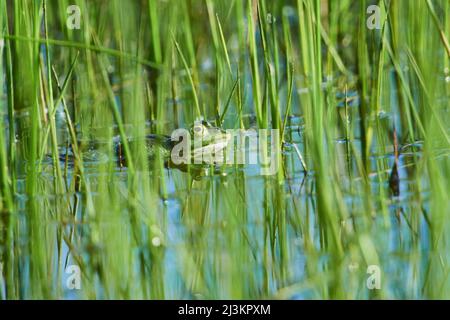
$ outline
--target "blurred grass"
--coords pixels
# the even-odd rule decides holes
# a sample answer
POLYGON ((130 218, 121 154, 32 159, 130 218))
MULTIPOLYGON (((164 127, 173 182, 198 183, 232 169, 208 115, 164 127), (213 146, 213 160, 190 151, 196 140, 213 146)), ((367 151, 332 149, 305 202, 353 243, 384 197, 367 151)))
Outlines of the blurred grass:
POLYGON ((51 0, 34 1, 3 1, 0 9, 1 49, 0 196, 0 297, 5 298, 71 298, 63 280, 67 263, 80 265, 84 287, 75 298, 353 298, 450 298, 448 257, 450 168, 449 156, 449 68, 450 6, 447 0, 408 1, 258 0, 123 1, 51 0), (141 137, 148 133, 170 134, 174 128, 190 126, 198 116, 226 128, 281 129, 284 148, 276 152, 283 166, 276 176, 254 177, 236 167, 226 176, 212 176, 196 181, 191 173, 165 169, 163 155, 148 163, 143 142, 128 144, 126 137, 141 137), (117 168, 116 163, 97 163, 92 170, 84 156, 93 140, 104 141, 102 152, 112 155, 112 136, 120 134, 128 168, 117 168), (387 183, 394 160, 393 131, 398 131, 402 169, 400 197, 393 197, 387 183), (375 264, 382 269, 382 290, 370 291, 365 286, 367 266, 375 264), (366 28, 368 5, 379 4, 382 14, 380 31, 366 28), (81 8, 81 30, 68 30, 66 8, 73 3, 81 8), (76 158, 72 167, 59 161, 61 146, 71 145, 76 158), (295 153, 285 149, 295 142, 295 153), (53 165, 49 165, 45 155, 51 155, 53 165), (294 122, 300 121, 298 134, 294 122))

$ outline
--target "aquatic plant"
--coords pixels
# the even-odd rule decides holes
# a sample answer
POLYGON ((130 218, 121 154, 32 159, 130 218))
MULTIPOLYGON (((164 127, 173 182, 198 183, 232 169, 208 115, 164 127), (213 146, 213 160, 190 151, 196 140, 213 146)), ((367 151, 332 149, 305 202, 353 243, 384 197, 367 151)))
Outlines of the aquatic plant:
POLYGON ((226 0, 159 1, 15 0, 0 3, 0 117, 0 297, 4 299, 56 298, 158 299, 177 298, 267 298, 296 299, 449 298, 449 216, 450 164, 449 160, 450 50, 450 3, 446 0, 358 0, 226 0), (280 165, 275 174, 262 175, 257 164, 242 163, 208 164, 170 167, 165 148, 149 148, 149 137, 165 137, 182 128, 189 130, 200 118, 218 130, 277 130, 281 143, 272 151, 273 144, 261 145, 261 155, 275 154, 280 165))

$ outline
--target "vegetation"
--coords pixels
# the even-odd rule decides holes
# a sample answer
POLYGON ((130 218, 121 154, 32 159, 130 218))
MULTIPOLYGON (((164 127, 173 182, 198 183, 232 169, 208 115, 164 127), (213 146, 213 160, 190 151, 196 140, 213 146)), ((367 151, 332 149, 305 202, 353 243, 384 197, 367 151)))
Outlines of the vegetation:
POLYGON ((13 0, 0 3, 0 89, 0 255, 0 299, 69 298, 108 299, 250 298, 305 299, 450 299, 449 254, 450 124, 450 2, 446 0, 338 0, 137 0, 133 1, 113 0, 13 0), (260 175, 252 166, 231 165, 198 177, 190 170, 167 169, 162 152, 149 161, 144 139, 129 139, 153 133, 169 135, 175 128, 189 128, 199 117, 224 129, 279 129, 283 142, 276 151, 282 165, 277 175, 260 175), (381 272, 381 288, 372 290, 367 284, 369 266, 377 266, 381 272), (377 5, 380 10, 380 29, 367 28, 368 6, 377 5), (120 136, 127 166, 119 165, 115 160, 114 136, 120 136), (67 10, 71 4, 80 7, 80 29, 70 29, 66 23, 76 12, 67 10), (73 290, 68 284, 74 264, 81 270, 81 289, 73 290))

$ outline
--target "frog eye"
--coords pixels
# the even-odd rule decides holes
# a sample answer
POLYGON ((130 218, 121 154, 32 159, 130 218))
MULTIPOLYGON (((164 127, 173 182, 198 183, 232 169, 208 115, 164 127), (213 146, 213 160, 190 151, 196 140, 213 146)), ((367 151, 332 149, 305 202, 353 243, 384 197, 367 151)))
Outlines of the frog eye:
POLYGON ((193 130, 194 134, 198 135, 202 134, 203 130, 203 126, 200 124, 196 125, 193 128, 193 130))

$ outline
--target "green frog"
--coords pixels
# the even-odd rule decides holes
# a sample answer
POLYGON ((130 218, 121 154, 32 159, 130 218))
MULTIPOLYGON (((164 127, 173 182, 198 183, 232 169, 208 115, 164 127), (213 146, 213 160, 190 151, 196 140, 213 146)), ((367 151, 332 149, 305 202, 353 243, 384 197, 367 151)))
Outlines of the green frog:
MULTIPOLYGON (((207 121, 202 120, 195 122, 193 126, 187 131, 190 137, 190 160, 189 165, 185 163, 180 164, 172 162, 172 150, 181 141, 174 141, 171 136, 155 134, 150 134, 145 137, 145 145, 146 151, 149 161, 154 160, 158 151, 164 160, 166 166, 170 168, 176 168, 185 171, 192 170, 196 171, 202 175, 207 174, 211 165, 216 165, 221 163, 209 155, 226 149, 231 139, 231 135, 224 130, 213 126, 207 121)), ((126 166, 126 159, 120 137, 116 136, 114 139, 114 148, 118 164, 121 168, 126 166)), ((128 143, 133 143, 134 139, 128 139, 128 143)))
MULTIPOLYGON (((226 149, 231 139, 231 135, 224 130, 213 126, 207 121, 201 120, 194 123, 186 132, 188 132, 191 140, 190 147, 190 163, 175 163, 172 160, 172 152, 174 147, 179 145, 180 141, 172 139, 171 136, 156 134, 150 134, 142 138, 128 138, 127 141, 130 146, 137 143, 145 145, 145 150, 149 163, 153 163, 158 155, 162 158, 166 167, 178 169, 185 172, 189 171, 196 177, 221 173, 220 166, 221 162, 215 162, 215 160, 208 155, 226 149)), ((96 142, 91 142, 87 151, 83 151, 83 159, 84 163, 93 163, 109 161, 108 156, 100 151, 96 142)), ((114 154, 117 165, 119 168, 127 167, 127 161, 123 146, 123 142, 120 136, 114 136, 112 141, 114 154)), ((71 146, 60 147, 60 161, 69 166, 74 165, 75 156, 71 146)), ((51 162, 51 156, 48 154, 48 161, 51 162)))

